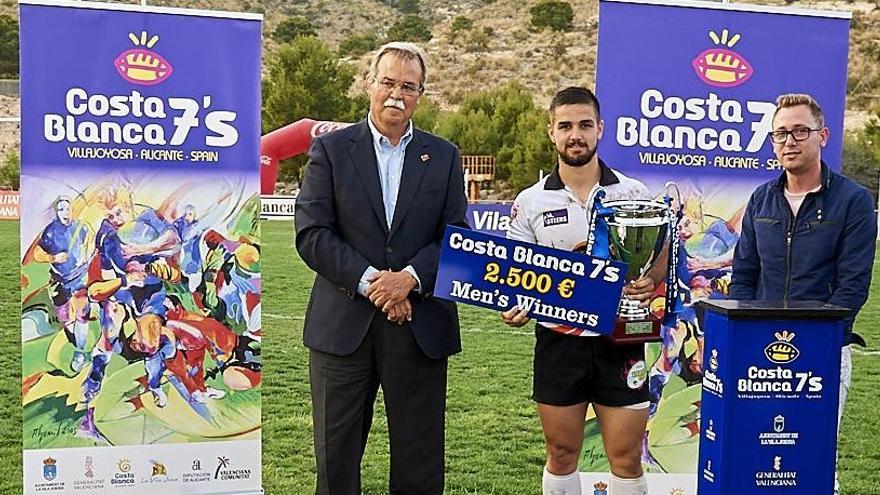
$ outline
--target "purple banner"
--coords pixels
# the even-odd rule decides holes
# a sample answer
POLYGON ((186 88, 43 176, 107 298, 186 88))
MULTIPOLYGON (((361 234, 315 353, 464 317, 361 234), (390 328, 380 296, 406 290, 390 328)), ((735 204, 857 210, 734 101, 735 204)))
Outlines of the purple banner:
MULTIPOLYGON (((680 235, 682 243, 679 286, 685 290, 685 306, 676 325, 665 327, 663 345, 648 345, 649 381, 652 405, 643 458, 645 471, 665 474, 652 478, 652 490, 678 486, 690 493, 695 489, 699 415, 699 385, 704 365, 702 324, 692 306, 699 299, 726 297, 733 251, 740 234, 742 213, 749 196, 758 185, 782 174, 769 140, 776 97, 784 93, 810 93, 823 108, 831 137, 822 155, 831 168, 840 169, 845 96, 849 22, 849 13, 692 1, 667 5, 650 0, 632 1, 601 0, 596 87, 605 124, 600 156, 611 166, 644 182, 659 198, 667 181, 675 181, 681 190, 684 213, 680 235)), ((603 452, 596 429, 588 428, 581 468, 595 473, 608 470, 605 459, 590 452, 603 452)), ((591 474, 591 480, 603 480, 605 475, 591 474)), ((662 305, 659 296, 651 305, 662 305)))
POLYGON ((20 7, 22 149, 21 162, 21 301, 24 494, 43 492, 97 494, 124 487, 141 494, 151 491, 192 494, 261 493, 261 291, 259 163, 261 15, 75 2, 23 2, 20 7))
POLYGON ((691 2, 682 6, 601 1, 596 89, 603 106, 605 129, 601 155, 610 165, 655 185, 667 180, 687 177, 695 183, 711 188, 723 183, 756 185, 777 175, 780 170, 768 138, 777 95, 784 93, 810 93, 822 105, 831 137, 822 154, 831 167, 840 170, 845 95, 849 21, 847 13, 833 19, 813 10, 809 15, 793 15, 782 9, 765 12, 744 11, 748 7, 726 4, 691 2))
POLYGON ((139 163, 154 170, 180 170, 185 164, 187 173, 208 170, 212 173, 235 170, 251 173, 259 159, 259 136, 249 132, 260 127, 260 58, 253 49, 260 46, 260 23, 218 17, 102 10, 94 8, 75 9, 35 5, 27 7, 20 33, 22 42, 21 96, 28 106, 22 106, 22 157, 32 166, 53 166, 74 162, 78 168, 106 169, 123 164, 139 163))

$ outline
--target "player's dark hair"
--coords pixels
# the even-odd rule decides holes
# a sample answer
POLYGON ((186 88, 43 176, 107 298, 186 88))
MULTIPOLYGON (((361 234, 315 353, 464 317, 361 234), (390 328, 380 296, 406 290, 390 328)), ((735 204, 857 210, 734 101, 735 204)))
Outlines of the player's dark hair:
POLYGON ((600 110, 600 105, 598 99, 592 91, 583 87, 572 86, 563 89, 555 94, 550 103, 549 111, 552 119, 554 111, 558 106, 580 104, 585 104, 593 106, 595 110, 597 120, 601 119, 600 110))

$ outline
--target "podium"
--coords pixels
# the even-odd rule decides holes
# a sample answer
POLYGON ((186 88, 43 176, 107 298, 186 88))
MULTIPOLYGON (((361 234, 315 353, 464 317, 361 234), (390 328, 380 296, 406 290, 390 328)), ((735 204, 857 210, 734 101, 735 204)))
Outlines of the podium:
POLYGON ((851 312, 847 309, 819 302, 710 300, 699 302, 698 306, 704 313, 704 373, 702 388, 699 463, 697 469, 699 495, 804 494, 830 495, 833 491, 836 448, 840 357, 844 319, 851 312))

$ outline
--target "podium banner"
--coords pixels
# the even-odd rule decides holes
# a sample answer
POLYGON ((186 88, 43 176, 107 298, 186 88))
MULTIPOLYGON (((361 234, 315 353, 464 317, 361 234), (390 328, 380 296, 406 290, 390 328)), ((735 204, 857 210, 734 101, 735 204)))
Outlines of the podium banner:
POLYGON ((708 331, 706 341, 707 365, 702 384, 701 437, 698 480, 699 494, 755 494, 788 492, 833 493, 840 366, 840 353, 832 351, 840 348, 847 309, 816 303, 756 304, 720 301, 704 303, 708 331))
MULTIPOLYGON (((744 208, 753 189, 782 173, 768 137, 777 96, 784 93, 809 93, 821 104, 831 136, 822 156, 831 168, 840 170, 850 13, 696 1, 664 2, 652 0, 600 0, 596 88, 605 125, 600 154, 609 165, 643 182, 659 197, 666 181, 674 181, 680 188, 685 209, 680 231, 683 246, 680 284, 687 287, 685 306, 676 325, 665 328, 663 345, 648 345, 648 358, 654 361, 648 376, 653 405, 643 462, 647 471, 658 473, 696 473, 697 464, 699 384, 704 367, 702 326, 691 304, 700 299, 727 297, 733 251, 740 234, 744 208)), ((580 467, 597 474, 608 470, 598 432, 590 423, 580 467)), ((681 486, 681 493, 693 493, 695 486, 681 486)), ((659 296, 651 307, 663 305, 659 296)))
POLYGON ((107 493, 121 487, 131 493, 236 494, 261 493, 261 312, 259 160, 261 15, 65 1, 25 1, 20 4, 22 144, 21 165, 21 300, 24 493, 107 493))

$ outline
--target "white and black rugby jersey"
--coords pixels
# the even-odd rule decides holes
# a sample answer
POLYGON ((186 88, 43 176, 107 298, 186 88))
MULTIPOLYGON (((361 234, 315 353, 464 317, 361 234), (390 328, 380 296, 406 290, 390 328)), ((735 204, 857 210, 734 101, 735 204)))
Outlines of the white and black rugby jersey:
MULTIPOLYGON (((557 166, 550 174, 530 187, 520 192, 512 207, 510 224, 507 234, 508 238, 569 251, 584 251, 587 243, 587 231, 590 221, 591 205, 581 201, 573 191, 563 184, 557 166)), ((629 199, 651 200, 650 193, 644 183, 611 169, 599 158, 600 176, 599 184, 605 189, 604 202, 629 199)), ((587 330, 561 325, 556 323, 539 321, 542 325, 557 331, 584 336, 595 336, 599 334, 587 330)))

